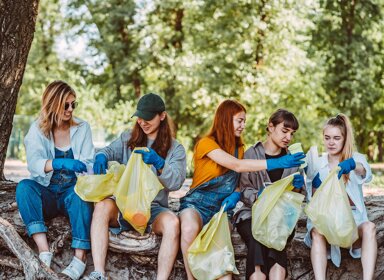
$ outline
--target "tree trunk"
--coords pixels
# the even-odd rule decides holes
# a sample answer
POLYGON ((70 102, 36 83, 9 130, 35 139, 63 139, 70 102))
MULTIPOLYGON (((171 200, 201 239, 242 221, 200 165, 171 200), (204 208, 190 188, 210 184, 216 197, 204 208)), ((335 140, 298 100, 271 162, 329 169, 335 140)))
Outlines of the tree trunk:
POLYGON ((383 160, 383 141, 384 133, 383 131, 379 131, 378 133, 377 131, 377 139, 378 151, 378 155, 377 160, 380 162, 384 161, 383 160))
POLYGON ((38 0, 0 0, 0 80, 0 104, 1 108, 0 115, 0 181, 5 180, 3 171, 5 158, 10 135, 12 130, 12 122, 16 107, 18 93, 20 88, 29 52, 33 38, 38 10, 38 0))
MULTIPOLYGON (((24 245, 25 241, 30 247, 35 248, 32 239, 27 237, 25 227, 20 219, 15 202, 15 184, 0 182, 0 211, 1 215, 0 222, 0 279, 23 279, 27 273, 22 273, 27 269, 35 278, 54 279, 59 276, 52 271, 44 268, 39 262, 36 255, 24 245)), ((156 279, 157 257, 161 238, 154 235, 137 236, 137 234, 125 232, 119 235, 110 234, 108 254, 106 268, 111 279, 132 279, 149 280, 156 279)), ((295 236, 288 248, 288 279, 309 280, 314 279, 313 271, 310 259, 310 250, 304 245, 303 240, 306 230, 306 218, 303 214, 297 225, 295 236)), ((70 228, 68 220, 63 217, 58 217, 48 223, 48 239, 51 245, 50 250, 54 255, 52 267, 54 271, 60 271, 70 262, 73 255, 71 247, 70 228)), ((378 248, 378 256, 374 279, 384 279, 384 218, 382 214, 384 210, 384 196, 366 197, 366 203, 369 219, 376 224, 378 248)), ((360 259, 352 259, 346 250, 342 250, 341 268, 337 268, 330 261, 328 262, 327 279, 362 279, 362 268, 360 259)), ((236 265, 241 274, 233 279, 244 279, 247 248, 235 230, 232 234, 232 241, 236 257, 236 265)), ((180 254, 174 266, 170 280, 180 280, 187 279, 180 254)), ((86 275, 93 270, 93 263, 90 253, 88 255, 86 275)), ((178 199, 173 198, 169 200, 171 209, 176 211, 179 207, 178 199)))

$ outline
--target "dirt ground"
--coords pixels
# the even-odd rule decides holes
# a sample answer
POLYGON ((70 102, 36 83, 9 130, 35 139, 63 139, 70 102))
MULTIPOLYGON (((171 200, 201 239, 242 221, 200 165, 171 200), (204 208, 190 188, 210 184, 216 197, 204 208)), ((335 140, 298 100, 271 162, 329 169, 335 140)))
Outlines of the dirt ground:
MULTIPOLYGON (((27 164, 19 160, 7 159, 5 163, 5 168, 4 172, 7 179, 18 182, 23 179, 29 177, 29 173, 27 169, 27 164)), ((184 183, 181 189, 177 191, 170 193, 170 197, 179 198, 185 195, 189 188, 192 181, 189 177, 184 183)), ((381 188, 369 186, 363 189, 365 196, 375 195, 384 195, 384 186, 379 187, 381 188)), ((373 171, 379 175, 384 175, 384 163, 375 163, 370 165, 373 171)))

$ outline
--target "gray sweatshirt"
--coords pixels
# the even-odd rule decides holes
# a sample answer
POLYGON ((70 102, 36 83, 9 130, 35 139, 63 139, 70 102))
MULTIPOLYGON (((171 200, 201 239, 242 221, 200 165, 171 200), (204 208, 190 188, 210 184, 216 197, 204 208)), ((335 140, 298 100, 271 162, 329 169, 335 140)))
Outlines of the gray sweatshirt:
MULTIPOLYGON (((235 222, 237 223, 243 220, 251 219, 252 214, 251 210, 253 205, 256 200, 257 192, 263 187, 265 182, 271 182, 266 169, 258 172, 247 172, 241 173, 240 178, 240 183, 239 183, 241 194, 241 200, 244 204, 238 211, 235 215, 235 222)), ((260 159, 258 160, 266 159, 265 154, 265 150, 262 142, 258 142, 246 151, 244 155, 244 159, 260 159)), ((298 166, 293 168, 288 168, 283 170, 282 178, 286 177, 294 173, 299 171, 298 166)))
MULTIPOLYGON (((165 164, 160 175, 158 175, 156 170, 152 165, 151 170, 157 175, 159 180, 164 187, 155 198, 153 202, 157 203, 164 207, 168 207, 168 196, 170 191, 179 190, 186 178, 186 154, 184 148, 177 140, 173 139, 172 144, 165 159, 165 164)), ((97 154, 103 154, 107 157, 108 161, 116 161, 122 164, 127 164, 132 152, 130 148, 128 148, 127 143, 131 136, 131 131, 129 130, 124 132, 109 145, 97 152, 97 154)), ((153 141, 148 141, 147 148, 152 145, 153 141)))

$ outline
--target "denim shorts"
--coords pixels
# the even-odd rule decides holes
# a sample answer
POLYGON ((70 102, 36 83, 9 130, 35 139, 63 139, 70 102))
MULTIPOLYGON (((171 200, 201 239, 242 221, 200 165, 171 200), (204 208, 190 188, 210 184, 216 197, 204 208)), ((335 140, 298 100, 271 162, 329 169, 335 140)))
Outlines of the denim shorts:
MULTIPOLYGON (((180 201, 180 214, 187 208, 191 208, 197 211, 200 216, 202 220, 203 225, 207 224, 214 215, 220 210, 222 201, 228 196, 233 193, 236 188, 238 180, 238 173, 232 171, 228 171, 227 173, 221 176, 214 178, 207 182, 202 184, 195 188, 189 191, 180 201)), ((233 214, 233 211, 228 211, 227 214, 231 218, 233 214)))
MULTIPOLYGON (((148 222, 147 227, 145 231, 147 233, 151 232, 153 223, 159 214, 163 212, 168 211, 172 212, 169 208, 165 207, 162 206, 156 203, 152 203, 151 206, 151 216, 148 222)), ((120 227, 110 227, 109 230, 114 234, 119 234, 123 231, 128 231, 135 230, 131 224, 123 218, 123 216, 120 210, 119 209, 118 217, 117 221, 118 221, 120 227)))

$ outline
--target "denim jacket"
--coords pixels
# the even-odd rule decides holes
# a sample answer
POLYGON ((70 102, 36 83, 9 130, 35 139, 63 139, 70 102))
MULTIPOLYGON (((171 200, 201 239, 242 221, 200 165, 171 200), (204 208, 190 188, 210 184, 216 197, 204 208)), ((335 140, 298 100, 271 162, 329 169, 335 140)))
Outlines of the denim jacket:
MULTIPOLYGON (((46 162, 48 160, 53 160, 55 155, 55 148, 52 131, 50 139, 47 138, 42 132, 39 127, 39 120, 35 120, 32 124, 24 140, 27 158, 28 169, 31 174, 31 179, 44 186, 48 186, 52 177, 53 171, 47 173, 44 171, 46 162)), ((78 123, 70 128, 70 143, 75 159, 79 160, 85 163, 89 163, 93 161, 94 152, 94 148, 92 140, 92 136, 90 127, 88 123, 78 118, 74 118, 74 122, 78 123)))

